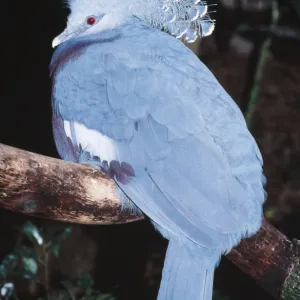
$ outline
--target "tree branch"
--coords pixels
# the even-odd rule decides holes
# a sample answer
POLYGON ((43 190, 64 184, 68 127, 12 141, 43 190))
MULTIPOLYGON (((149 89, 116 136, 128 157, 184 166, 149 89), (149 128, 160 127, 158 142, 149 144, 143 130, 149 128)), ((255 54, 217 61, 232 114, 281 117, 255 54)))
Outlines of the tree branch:
POLYGON ((121 202, 115 195, 116 187, 113 181, 100 171, 92 167, 64 161, 28 152, 0 144, 0 207, 14 211, 37 217, 83 224, 111 224, 132 222, 142 218, 127 211, 121 212, 121 202))
MULTIPOLYGON (((91 167, 42 156, 0 144, 0 207, 38 217, 83 224, 111 224, 132 222, 143 218, 125 211, 121 212, 121 203, 115 195, 116 188, 114 182, 101 172, 91 167)), ((263 288, 276 299, 295 300, 300 300, 300 263, 299 246, 289 240, 267 221, 263 221, 263 225, 259 232, 252 238, 245 240, 227 256, 235 265, 252 278, 263 288)))
POLYGON ((264 219, 261 229, 251 238, 242 240, 238 247, 234 248, 227 256, 238 268, 251 277, 265 290, 276 299, 295 300, 300 300, 300 259, 299 244, 295 241, 291 241, 273 226, 264 219))

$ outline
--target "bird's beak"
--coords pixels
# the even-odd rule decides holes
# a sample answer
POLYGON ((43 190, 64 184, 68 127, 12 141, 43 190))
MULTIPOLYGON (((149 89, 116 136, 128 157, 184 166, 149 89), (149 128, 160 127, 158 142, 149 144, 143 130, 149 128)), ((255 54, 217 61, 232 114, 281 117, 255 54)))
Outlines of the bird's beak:
POLYGON ((52 42, 52 48, 55 48, 57 46, 61 43, 61 39, 60 41, 59 37, 56 37, 52 42))
POLYGON ((63 42, 67 40, 71 37, 70 34, 69 34, 65 31, 63 32, 52 41, 52 47, 54 48, 63 42))

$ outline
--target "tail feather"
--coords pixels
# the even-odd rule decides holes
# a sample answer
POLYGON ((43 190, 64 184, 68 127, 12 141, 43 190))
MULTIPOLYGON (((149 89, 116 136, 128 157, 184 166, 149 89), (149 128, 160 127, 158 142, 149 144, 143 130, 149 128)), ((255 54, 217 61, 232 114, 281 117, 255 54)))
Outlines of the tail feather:
POLYGON ((212 300, 214 269, 219 257, 216 255, 207 256, 205 252, 200 249, 198 245, 194 245, 190 241, 188 247, 170 240, 166 256, 158 298, 158 300, 212 300))

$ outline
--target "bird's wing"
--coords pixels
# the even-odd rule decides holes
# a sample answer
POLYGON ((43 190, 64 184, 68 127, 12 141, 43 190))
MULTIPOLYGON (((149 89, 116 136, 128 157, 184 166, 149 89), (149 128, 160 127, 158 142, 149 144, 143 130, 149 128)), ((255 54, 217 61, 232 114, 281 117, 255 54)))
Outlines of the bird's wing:
POLYGON ((65 66, 64 71, 57 75, 55 89, 56 106, 63 119, 84 127, 89 133, 81 131, 78 138, 94 156, 103 152, 102 136, 109 140, 109 149, 115 149, 109 159, 129 164, 134 169, 135 175, 127 184, 118 183, 125 194, 157 224, 161 230, 173 234, 181 233, 204 246, 210 246, 222 240, 221 236, 238 233, 237 239, 248 231, 255 231, 261 218, 261 205, 264 199, 262 180, 261 157, 255 142, 246 127, 242 114, 208 69, 187 49, 174 39, 166 39, 168 53, 162 53, 159 47, 145 50, 126 43, 112 46, 115 50, 105 50, 107 46, 94 45, 89 47, 83 56, 65 66), (91 133, 102 135, 97 137, 91 133))

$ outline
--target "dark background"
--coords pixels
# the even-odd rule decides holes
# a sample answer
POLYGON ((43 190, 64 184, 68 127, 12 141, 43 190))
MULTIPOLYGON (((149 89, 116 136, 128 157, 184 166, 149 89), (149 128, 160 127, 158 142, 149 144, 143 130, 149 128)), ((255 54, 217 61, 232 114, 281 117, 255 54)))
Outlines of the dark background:
MULTIPOLYGON (((1 11, 4 33, 1 37, 1 50, 2 54, 1 67, 1 92, 0 142, 12 146, 49 156, 58 157, 52 136, 51 123, 50 86, 48 67, 52 52, 51 42, 53 38, 64 29, 68 9, 62 9, 61 0, 42 1, 32 0, 11 3, 1 11)), ((253 132, 261 149, 265 162, 265 170, 268 180, 267 190, 268 198, 265 207, 266 215, 270 221, 291 238, 300 238, 300 54, 300 39, 289 39, 282 37, 274 37, 271 52, 265 71, 258 104, 256 108, 253 132)), ((105 292, 115 292, 119 299, 154 299, 157 292, 165 250, 167 244, 151 226, 148 221, 141 221, 136 223, 116 226, 74 226, 72 235, 64 245, 60 259, 53 259, 51 266, 51 284, 55 290, 61 279, 75 280, 80 273, 87 272, 93 275, 98 289, 105 292)), ((250 12, 237 6, 235 9, 225 8, 220 5, 218 9, 216 30, 212 37, 204 39, 197 47, 196 51, 220 81, 225 88, 244 110, 247 106, 259 47, 266 36, 257 32, 246 34, 242 40, 235 30, 239 23, 258 24, 270 23, 270 10, 250 12)), ((232 299, 272 299, 224 258, 216 273, 215 287, 232 299)), ((14 249, 19 235, 17 228, 29 219, 36 224, 47 229, 62 227, 64 224, 30 218, 0 209, 0 260, 14 249)), ((300 30, 300 17, 289 3, 294 1, 283 1, 285 5, 281 15, 280 24, 300 30)), ((35 299, 44 292, 38 288, 30 292, 28 282, 20 281, 17 288, 20 299, 35 299)))

